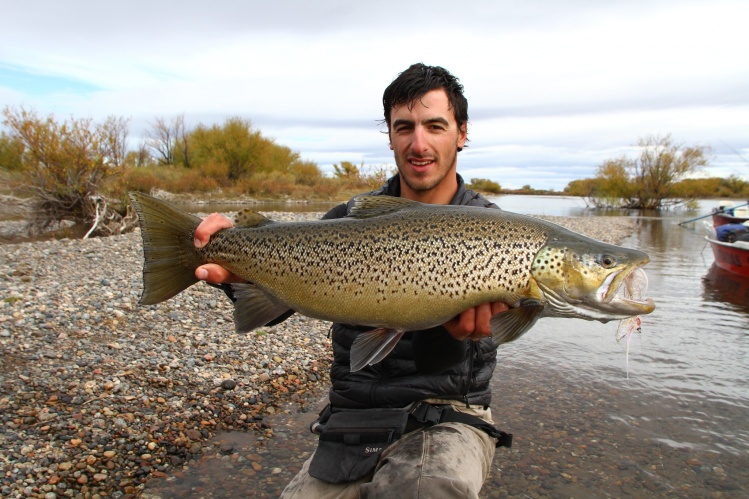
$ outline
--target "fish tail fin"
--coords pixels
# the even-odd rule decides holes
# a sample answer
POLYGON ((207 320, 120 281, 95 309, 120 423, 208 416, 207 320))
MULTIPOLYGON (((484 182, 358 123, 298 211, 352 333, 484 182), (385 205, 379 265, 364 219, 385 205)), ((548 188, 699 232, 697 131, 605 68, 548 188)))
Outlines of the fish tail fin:
POLYGON ((195 247, 193 234, 201 219, 181 211, 163 201, 143 193, 131 192, 129 196, 138 215, 143 243, 144 260, 143 279, 143 292, 139 303, 146 305, 159 303, 172 297, 198 281, 194 274, 194 270, 203 263, 195 247))

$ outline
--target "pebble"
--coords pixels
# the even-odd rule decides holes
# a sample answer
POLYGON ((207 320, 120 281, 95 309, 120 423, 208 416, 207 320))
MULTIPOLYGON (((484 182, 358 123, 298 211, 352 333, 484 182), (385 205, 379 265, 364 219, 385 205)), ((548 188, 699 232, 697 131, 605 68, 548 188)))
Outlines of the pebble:
MULTIPOLYGON (((234 332, 231 301, 220 291, 200 283, 167 302, 153 306, 139 306, 143 257, 139 230, 125 235, 83 240, 66 239, 0 245, 0 441, 0 496, 5 497, 120 497, 139 494, 148 480, 165 476, 205 454, 210 437, 221 431, 241 431, 265 440, 269 437, 262 418, 270 412, 280 414, 302 410, 308 402, 304 396, 325 384, 332 353, 325 323, 295 316, 260 335, 239 335, 234 332)), ((320 218, 321 214, 268 213, 273 218, 285 220, 320 218)))

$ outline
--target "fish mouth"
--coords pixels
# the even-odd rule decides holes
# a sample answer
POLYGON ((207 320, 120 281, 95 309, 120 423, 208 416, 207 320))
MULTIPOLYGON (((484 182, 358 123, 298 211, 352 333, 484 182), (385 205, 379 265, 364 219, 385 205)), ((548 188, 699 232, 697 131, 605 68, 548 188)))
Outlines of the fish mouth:
POLYGON ((642 267, 638 266, 627 272, 622 271, 613 273, 607 277, 597 291, 596 296, 597 300, 609 308, 618 312, 636 315, 651 313, 655 308, 654 301, 650 298, 642 298, 648 287, 648 279, 642 267))

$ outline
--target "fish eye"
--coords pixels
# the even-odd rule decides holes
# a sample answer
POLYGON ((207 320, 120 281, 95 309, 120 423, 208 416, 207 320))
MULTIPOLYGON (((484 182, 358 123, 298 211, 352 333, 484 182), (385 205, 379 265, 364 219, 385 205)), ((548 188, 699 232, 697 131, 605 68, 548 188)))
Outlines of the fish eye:
POLYGON ((607 255, 601 255, 599 259, 600 262, 603 267, 608 269, 614 267, 616 264, 616 260, 613 256, 607 255))

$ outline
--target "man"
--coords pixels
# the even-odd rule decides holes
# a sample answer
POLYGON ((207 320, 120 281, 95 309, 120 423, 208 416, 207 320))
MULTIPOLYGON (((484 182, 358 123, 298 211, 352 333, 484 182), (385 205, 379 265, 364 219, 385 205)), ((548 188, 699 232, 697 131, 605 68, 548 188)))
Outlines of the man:
MULTIPOLYGON (((476 497, 490 469, 498 436, 491 425, 489 382, 496 363, 496 350, 490 337, 489 318, 508 309, 504 303, 488 303, 465 311, 444 325, 430 330, 406 333, 387 358, 356 372, 349 372, 350 349, 354 339, 368 328, 339 324, 332 325, 334 357, 331 373, 330 407, 320 422, 323 427, 331 414, 344 414, 346 418, 368 424, 389 408, 404 408, 411 411, 405 435, 370 460, 374 469, 355 463, 361 473, 336 474, 326 469, 340 467, 337 459, 350 460, 341 447, 330 446, 330 439, 324 431, 316 454, 285 489, 283 497, 476 497)), ((457 154, 467 142, 467 105, 462 86, 456 78, 443 68, 415 64, 402 73, 388 86, 383 95, 384 117, 398 172, 386 185, 369 194, 398 196, 425 203, 497 207, 481 196, 467 189, 457 171, 457 154)), ((204 246, 215 231, 233 226, 227 218, 214 214, 205 219, 195 232, 196 246, 204 246)), ((236 282, 238 278, 219 266, 209 264, 196 269, 196 277, 215 283, 236 282)), ((350 202, 333 208, 324 218, 345 217, 354 203, 350 202)), ((359 443, 360 433, 353 439, 359 443)))

